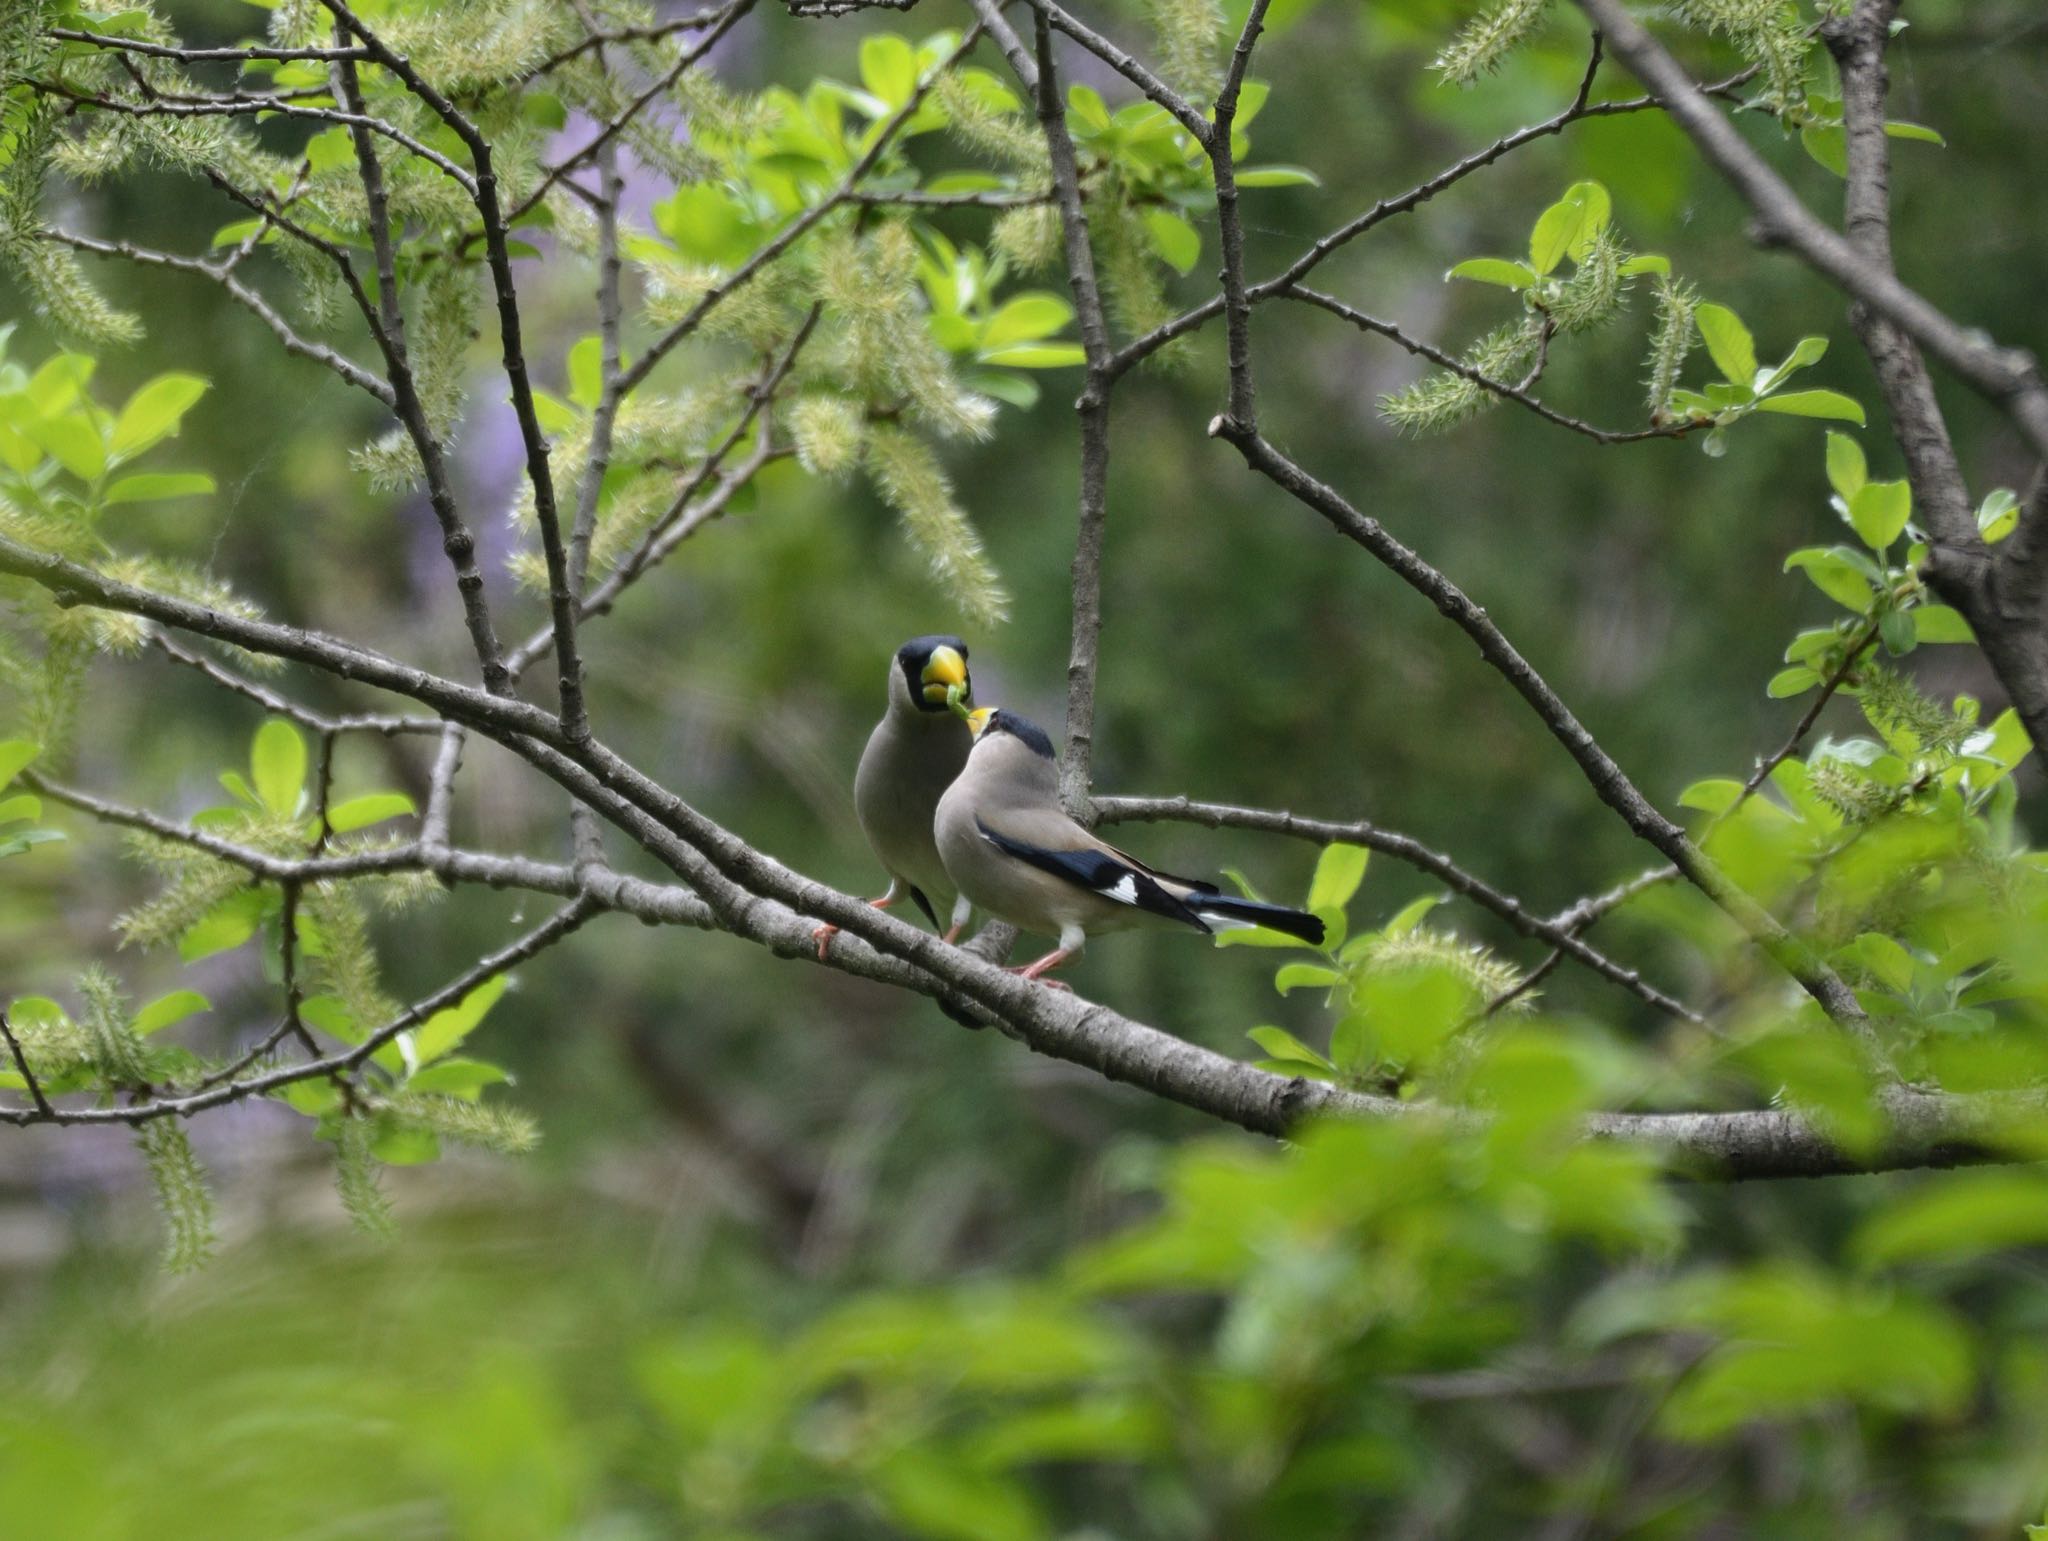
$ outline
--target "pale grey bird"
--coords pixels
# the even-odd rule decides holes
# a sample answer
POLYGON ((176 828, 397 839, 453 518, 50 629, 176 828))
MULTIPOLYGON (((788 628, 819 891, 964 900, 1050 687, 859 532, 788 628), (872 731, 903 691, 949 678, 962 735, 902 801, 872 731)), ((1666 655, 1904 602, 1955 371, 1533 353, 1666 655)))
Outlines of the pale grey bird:
MULTIPOLYGON (((928 635, 905 642, 892 657, 887 680, 887 709, 869 737, 854 781, 855 810, 863 833, 891 879, 887 893, 868 902, 881 910, 911 898, 937 929, 940 923, 936 906, 953 897, 955 891, 934 844, 934 814, 940 797, 966 764, 973 737, 952 709, 949 697, 954 690, 962 703, 972 700, 967 644, 953 635, 928 635)), ((951 941, 966 924, 971 908, 963 896, 953 902, 946 939, 951 941)), ((821 962, 838 927, 827 924, 813 930, 821 962)))
POLYGON ((1060 805, 1055 750, 1044 731, 1014 713, 982 708, 968 715, 976 737, 965 769, 939 800, 935 824, 938 852, 957 889, 973 906, 1027 931, 1058 938, 1056 951, 1014 971, 1034 980, 1075 956, 1091 934, 1143 925, 1181 925, 1204 933, 1262 925, 1319 945, 1324 935, 1323 921, 1306 913, 1223 894, 1214 885, 1159 872, 1103 841, 1069 816, 1060 805))

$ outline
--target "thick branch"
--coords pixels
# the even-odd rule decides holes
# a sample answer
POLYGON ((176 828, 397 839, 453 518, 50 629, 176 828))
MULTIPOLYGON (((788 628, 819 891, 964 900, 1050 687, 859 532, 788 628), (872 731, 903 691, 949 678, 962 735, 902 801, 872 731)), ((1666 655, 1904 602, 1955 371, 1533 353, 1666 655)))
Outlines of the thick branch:
POLYGON ((1624 61, 1753 210, 1759 237, 1768 244, 1790 246, 1815 270, 1895 324, 1979 392, 2005 408, 2037 454, 2048 458, 2048 391, 2035 360, 2025 352, 1996 344, 1975 328, 1963 327, 1819 220, 1703 94, 1678 63, 1631 14, 1623 0, 1575 0, 1605 36, 1610 49, 1624 61))
MULTIPOLYGON (((2040 589, 2015 567, 1996 563, 1976 527, 1969 492, 1922 354, 1903 330, 1861 300, 1851 306, 1851 318, 1884 394, 1893 433, 1906 459, 1915 512, 1935 551, 1927 572, 1933 586, 1965 615, 2036 747, 2048 745, 2048 632, 2044 632, 2040 589)), ((1885 55, 1898 0, 1860 0, 1851 15, 1826 23, 1822 33, 1837 62, 1842 82, 1848 160, 1845 225, 1850 242, 1865 261, 1886 274, 1893 273, 1889 142, 1885 129, 1888 76, 1885 55)))

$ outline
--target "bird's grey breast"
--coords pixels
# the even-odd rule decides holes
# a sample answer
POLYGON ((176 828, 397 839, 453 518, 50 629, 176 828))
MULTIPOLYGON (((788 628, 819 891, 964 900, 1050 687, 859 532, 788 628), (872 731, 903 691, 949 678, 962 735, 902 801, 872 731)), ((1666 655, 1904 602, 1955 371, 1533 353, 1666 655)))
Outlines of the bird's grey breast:
POLYGON ((872 733, 856 774, 854 790, 856 810, 862 829, 885 868, 933 896, 954 891, 934 842, 933 821, 939 800, 965 764, 972 740, 961 724, 953 720, 907 724, 885 717, 872 733))

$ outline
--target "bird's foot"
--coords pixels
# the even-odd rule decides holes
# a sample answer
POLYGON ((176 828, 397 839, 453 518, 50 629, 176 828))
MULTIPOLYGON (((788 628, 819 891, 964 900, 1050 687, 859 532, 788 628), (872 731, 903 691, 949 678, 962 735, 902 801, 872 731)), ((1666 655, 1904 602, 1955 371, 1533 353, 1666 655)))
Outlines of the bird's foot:
POLYGON ((965 922, 952 925, 943 933, 942 940, 948 944, 954 944, 965 929, 965 922))
POLYGON ((1041 983, 1052 989, 1065 991, 1071 988, 1063 982, 1044 977, 1053 969, 1068 961, 1075 953, 1065 948, 1060 948, 1028 965, 1013 967, 1007 970, 1024 979, 1041 983))
POLYGON ((825 923, 814 928, 810 935, 816 941, 818 962, 823 963, 828 961, 828 952, 831 938, 842 929, 835 924, 825 923))

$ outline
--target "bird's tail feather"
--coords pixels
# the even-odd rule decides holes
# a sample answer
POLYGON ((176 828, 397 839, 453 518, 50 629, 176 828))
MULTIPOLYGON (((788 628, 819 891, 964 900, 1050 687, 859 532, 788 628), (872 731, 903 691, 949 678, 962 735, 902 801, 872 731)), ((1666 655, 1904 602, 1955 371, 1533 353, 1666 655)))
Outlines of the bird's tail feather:
POLYGON ((1324 923, 1314 915, 1263 902, 1218 894, 1196 893, 1185 897, 1187 907, 1219 929, 1235 929, 1262 926, 1296 937, 1313 945, 1321 945, 1325 934, 1324 923))

